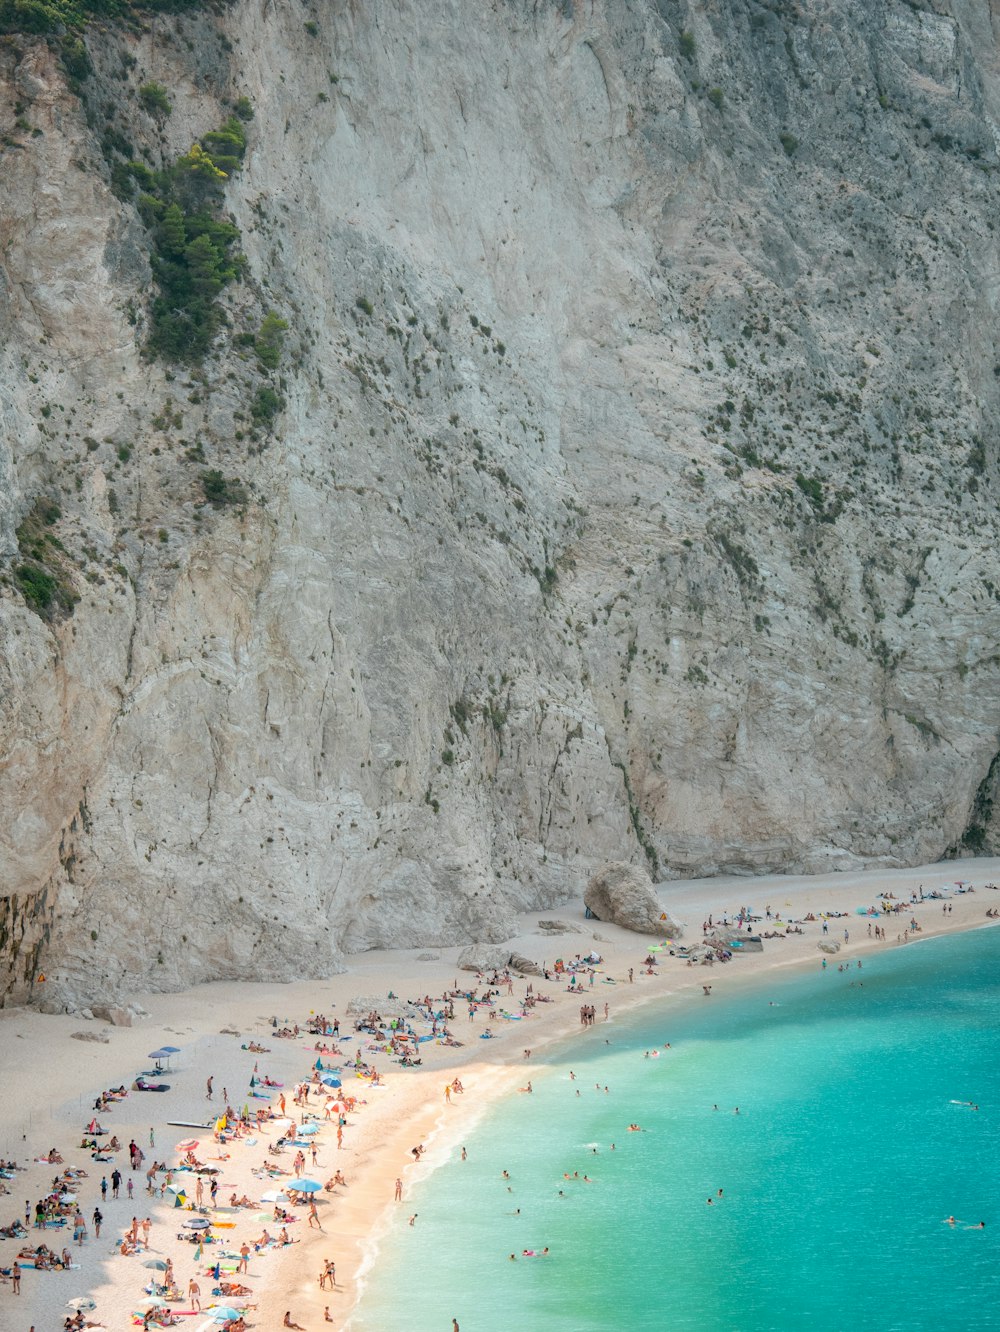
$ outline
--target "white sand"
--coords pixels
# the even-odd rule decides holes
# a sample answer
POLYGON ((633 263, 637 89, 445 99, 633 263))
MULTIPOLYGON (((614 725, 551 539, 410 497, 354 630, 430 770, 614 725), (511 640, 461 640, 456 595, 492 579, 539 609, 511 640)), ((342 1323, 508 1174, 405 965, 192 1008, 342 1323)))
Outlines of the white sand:
MULTIPOLYGON (((341 976, 283 986, 227 983, 202 986, 179 994, 136 996, 151 1014, 137 1027, 108 1029, 108 1044, 76 1041, 71 1032, 104 1030, 102 1024, 19 1009, 0 1011, 0 1055, 4 1092, 0 1113, 0 1157, 23 1165, 0 1200, 0 1221, 7 1224, 44 1193, 61 1167, 37 1165, 33 1159, 55 1145, 68 1165, 89 1171, 78 1192, 90 1236, 79 1250, 65 1231, 30 1232, 28 1243, 71 1248, 81 1268, 70 1272, 23 1272, 21 1296, 0 1284, 0 1326, 18 1332, 59 1330, 70 1299, 89 1294, 98 1306, 88 1317, 110 1329, 129 1329, 150 1272, 141 1265, 147 1256, 122 1257, 116 1246, 133 1215, 152 1218, 150 1257, 171 1257, 181 1290, 197 1271, 204 1307, 212 1301, 206 1267, 220 1248, 235 1251, 243 1240, 279 1230, 269 1210, 228 1212, 231 1192, 255 1199, 278 1183, 253 1177, 274 1130, 231 1145, 221 1167, 217 1220, 233 1223, 195 1264, 193 1247, 175 1238, 189 1213, 144 1193, 144 1172, 155 1158, 176 1165, 175 1143, 190 1136, 201 1139, 200 1158, 220 1156, 208 1133, 166 1125, 167 1119, 203 1122, 219 1107, 224 1085, 234 1106, 245 1102, 252 1066, 284 1083, 289 1112, 294 1112, 289 1085, 307 1075, 316 1056, 311 1035, 288 1041, 269 1037, 270 1018, 302 1024, 312 1010, 340 1018, 342 1035, 354 1034, 346 1004, 360 994, 439 998, 457 977, 463 989, 477 984, 474 975, 455 971, 456 947, 419 962, 417 949, 356 955, 341 976), (135 1092, 99 1120, 126 1145, 133 1136, 147 1157, 135 1183, 135 1200, 100 1201, 101 1166, 78 1146, 98 1091, 131 1080, 151 1064, 146 1055, 164 1044, 179 1046, 164 1095, 135 1092), (96 1204, 105 1216, 99 1241, 90 1220, 96 1204), (255 1038, 271 1050, 255 1056, 240 1047, 255 1038), (205 1083, 214 1075, 215 1101, 206 1103, 205 1083)), ((307 1228, 307 1208, 297 1206, 290 1247, 251 1258, 247 1283, 254 1290, 250 1326, 278 1328, 287 1308, 304 1328, 344 1327, 380 1240, 407 1215, 406 1194, 415 1179, 464 1138, 492 1100, 525 1081, 524 1047, 532 1048, 530 1067, 544 1063, 546 1045, 568 1036, 585 1042, 599 1029, 606 999, 616 1016, 634 1005, 667 996, 701 995, 704 980, 721 994, 770 968, 820 966, 821 923, 804 925, 805 934, 765 942, 764 954, 748 954, 709 969, 668 958, 653 977, 639 967, 651 940, 585 918, 581 907, 525 915, 511 949, 542 963, 596 949, 605 957, 600 971, 621 983, 596 989, 597 1028, 581 1030, 578 999, 560 983, 533 980, 535 991, 554 997, 521 1023, 467 1019, 467 1005, 457 1002, 451 1030, 464 1047, 421 1044, 422 1068, 403 1071, 384 1054, 362 1054, 385 1075, 386 1087, 370 1089, 345 1069, 344 1090, 367 1101, 349 1118, 342 1151, 337 1151, 334 1125, 324 1125, 317 1137, 319 1164, 303 1173, 324 1182, 339 1166, 349 1187, 317 1195, 323 1234, 307 1228), (546 938, 536 922, 556 915, 580 931, 546 938), (336 1260, 338 1286, 321 1292, 316 1279, 325 1258, 336 1260), (467 1090, 446 1104, 443 1087, 458 1073, 467 1090), (403 1204, 392 1202, 395 1177, 404 1179, 403 1204), (408 1151, 419 1142, 429 1149, 418 1165, 408 1151), (486 1025, 496 1032, 493 1042, 477 1039, 486 1025)), ((889 935, 885 945, 868 938, 866 921, 853 913, 887 891, 904 900, 922 883, 925 892, 969 879, 977 891, 949 898, 950 915, 934 900, 913 908, 923 936, 980 926, 1000 896, 983 885, 1000 881, 1000 861, 975 860, 900 871, 808 877, 722 878, 671 884, 662 893, 664 904, 686 927, 685 942, 699 941, 701 921, 750 905, 763 916, 766 905, 787 920, 834 910, 849 915, 830 924, 830 940, 851 939, 830 965, 876 948, 895 947, 912 913, 878 919, 889 935)), ((9 1267, 22 1243, 0 1242, 0 1266, 9 1267)), ((197 1331, 205 1319, 187 1314, 180 1323, 197 1331)), ((115 1159, 127 1180, 127 1150, 115 1159)), ((341 1046, 352 1060, 358 1038, 341 1046)), ((293 1152, 286 1149, 280 1164, 290 1169, 293 1152)))

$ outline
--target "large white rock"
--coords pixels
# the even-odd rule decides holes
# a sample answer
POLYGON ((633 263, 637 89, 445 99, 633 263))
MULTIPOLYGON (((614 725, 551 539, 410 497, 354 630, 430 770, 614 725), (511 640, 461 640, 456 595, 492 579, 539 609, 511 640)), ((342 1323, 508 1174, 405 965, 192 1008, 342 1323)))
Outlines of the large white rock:
POLYGON ((471 944, 460 952, 457 962, 459 969, 476 972, 490 972, 506 968, 511 958, 510 946, 483 944, 471 944))
POLYGON ((654 891, 649 875, 640 867, 621 862, 605 865, 589 880, 584 895, 585 904, 595 918, 639 933, 667 935, 675 939, 682 937, 683 928, 665 913, 654 891))

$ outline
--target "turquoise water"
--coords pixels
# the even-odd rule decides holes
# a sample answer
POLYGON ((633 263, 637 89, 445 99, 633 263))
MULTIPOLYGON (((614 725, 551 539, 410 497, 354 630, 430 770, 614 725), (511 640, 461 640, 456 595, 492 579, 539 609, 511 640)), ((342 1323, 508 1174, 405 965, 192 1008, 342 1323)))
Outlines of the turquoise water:
POLYGON ((999 1329, 1000 1305, 1000 930, 992 929, 919 943, 865 959, 863 969, 763 980, 752 992, 657 1008, 583 1033, 545 1067, 532 1067, 533 1094, 505 1097, 467 1141, 468 1161, 455 1154, 407 1200, 419 1221, 390 1235, 351 1325, 351 1332, 450 1332, 452 1316, 465 1332, 591 1332, 592 1328, 762 1332, 767 1329, 999 1329), (548 1258, 522 1258, 521 1251, 547 1245, 548 1258), (671 1042, 658 1059, 644 1059, 645 1049, 671 1042), (593 1182, 563 1180, 563 1171, 589 1174, 593 1182), (978 1112, 952 1102, 975 1101, 978 1112))

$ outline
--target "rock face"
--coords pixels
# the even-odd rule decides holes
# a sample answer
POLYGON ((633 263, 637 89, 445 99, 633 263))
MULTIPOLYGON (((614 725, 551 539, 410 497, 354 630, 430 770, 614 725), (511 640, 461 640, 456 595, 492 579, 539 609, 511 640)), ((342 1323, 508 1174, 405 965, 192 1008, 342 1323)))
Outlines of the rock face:
POLYGON ((660 901, 654 892, 649 875, 640 867, 624 863, 612 863, 599 870, 589 881, 584 896, 585 905, 598 920, 609 922, 639 933, 669 935, 676 940, 683 935, 682 927, 664 914, 660 901))
POLYGON ((997 299, 1000 63, 987 0, 680 7, 657 0, 497 0, 469 18, 468 0, 378 0, 324 7, 304 28, 298 7, 247 0, 86 35, 93 71, 68 78, 46 41, 23 35, 0 46, 0 998, 75 1005, 215 978, 323 975, 347 949, 506 939, 516 910, 554 908, 609 859, 647 865, 653 877, 902 864, 1000 846, 997 299), (151 299, 150 235, 126 165, 172 163, 242 99, 253 105, 245 161, 224 188, 245 263, 222 297, 227 321, 202 367, 166 366, 143 357, 151 299), (22 571, 39 553, 71 603, 42 614, 22 571), (268 310, 290 325, 278 368, 264 368, 252 346, 268 310), (138 90, 151 79, 167 87, 172 112, 148 110, 138 90), (204 476, 217 471, 237 503, 209 503, 204 476), (284 404, 269 425, 256 409, 265 386, 284 404))

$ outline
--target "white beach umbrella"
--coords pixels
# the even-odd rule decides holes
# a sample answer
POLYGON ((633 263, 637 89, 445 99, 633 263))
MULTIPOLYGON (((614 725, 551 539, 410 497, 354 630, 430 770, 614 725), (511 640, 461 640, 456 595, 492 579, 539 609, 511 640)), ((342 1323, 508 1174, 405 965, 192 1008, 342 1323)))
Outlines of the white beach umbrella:
POLYGON ((96 1308, 96 1303, 91 1297, 78 1297, 67 1302, 67 1307, 76 1310, 88 1311, 96 1308))
POLYGON ((288 1203, 288 1198, 282 1191, 269 1191, 261 1194, 261 1200, 265 1202, 274 1203, 283 1205, 288 1203))

